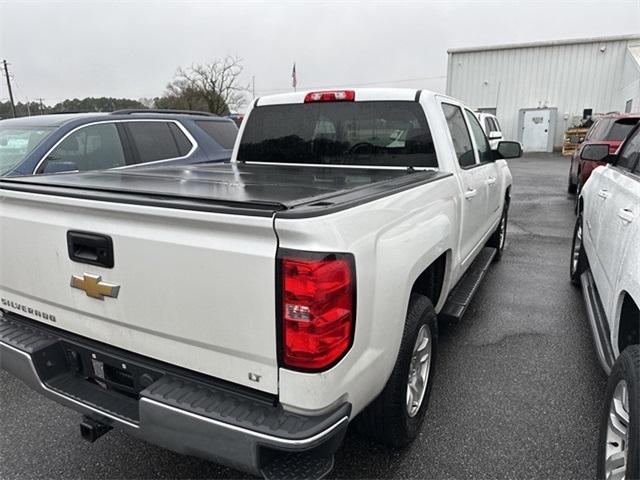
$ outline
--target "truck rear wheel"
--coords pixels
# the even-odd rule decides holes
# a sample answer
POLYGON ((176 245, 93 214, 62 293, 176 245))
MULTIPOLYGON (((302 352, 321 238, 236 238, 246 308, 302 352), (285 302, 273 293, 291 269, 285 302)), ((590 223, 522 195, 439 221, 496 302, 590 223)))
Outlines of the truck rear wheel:
POLYGON ((609 378, 606 391, 606 402, 604 406, 601 419, 597 468, 598 470, 597 479, 611 479, 622 478, 632 480, 640 478, 640 345, 635 345, 626 348, 615 363, 609 378))
POLYGON ((399 448, 406 446, 417 436, 424 420, 430 395, 436 355, 437 335, 438 335, 436 314, 431 301, 422 295, 412 294, 410 301, 400 348, 393 371, 382 393, 356 418, 356 426, 359 431, 378 442, 392 447, 399 448))
POLYGON ((577 183, 574 183, 572 180, 571 172, 570 171, 568 181, 568 185, 567 192, 570 194, 576 194, 577 192, 577 183))

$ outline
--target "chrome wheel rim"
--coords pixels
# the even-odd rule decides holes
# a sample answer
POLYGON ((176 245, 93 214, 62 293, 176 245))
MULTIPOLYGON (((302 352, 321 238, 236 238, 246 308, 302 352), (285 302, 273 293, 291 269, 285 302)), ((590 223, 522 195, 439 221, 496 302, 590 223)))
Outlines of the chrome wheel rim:
POLYGON ((582 227, 581 222, 577 228, 574 240, 572 254, 571 270, 574 274, 577 270, 580 253, 581 248, 582 244, 582 227))
POLYGON ((626 471, 629 435, 629 393, 626 381, 622 379, 616 386, 610 404, 607 427, 605 453, 605 475, 606 480, 624 480, 626 477, 626 471))
POLYGON ((503 251, 506 240, 506 226, 507 218, 506 214, 502 216, 500 225, 499 236, 499 249, 503 251))
POLYGON ((414 417, 419 411, 425 396, 430 370, 430 366, 432 354, 432 341, 430 329, 426 325, 422 325, 419 331, 413 348, 408 378, 406 393, 406 406, 409 417, 414 417))

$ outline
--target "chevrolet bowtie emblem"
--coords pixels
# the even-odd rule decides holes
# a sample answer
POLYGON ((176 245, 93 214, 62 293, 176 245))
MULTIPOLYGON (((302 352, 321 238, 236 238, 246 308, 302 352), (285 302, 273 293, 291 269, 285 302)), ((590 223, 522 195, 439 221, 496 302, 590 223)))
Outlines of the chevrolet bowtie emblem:
POLYGON ((120 286, 102 281, 100 276, 85 273, 81 276, 77 275, 72 275, 71 282, 71 287, 85 291, 86 295, 91 297, 103 300, 105 296, 117 298, 119 292, 120 286))

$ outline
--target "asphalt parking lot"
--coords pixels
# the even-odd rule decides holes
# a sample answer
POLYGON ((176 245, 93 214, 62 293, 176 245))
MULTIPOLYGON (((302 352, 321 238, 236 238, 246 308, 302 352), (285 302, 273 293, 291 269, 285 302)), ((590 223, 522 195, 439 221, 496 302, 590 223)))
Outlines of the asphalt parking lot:
MULTIPOLYGON (((514 180, 506 254, 489 272, 461 326, 442 332, 434 387, 427 419, 418 440, 405 451, 392 451, 369 442, 350 431, 337 457, 333 475, 338 478, 527 479, 579 479, 594 478, 598 416, 606 379, 597 363, 580 293, 568 280, 568 265, 573 223, 573 198, 566 194, 567 159, 554 155, 536 155, 510 161, 514 180)), ((202 460, 176 455, 113 430, 92 445, 79 438, 79 415, 41 397, 0 370, 0 478, 110 478, 235 478, 247 476, 202 460)))

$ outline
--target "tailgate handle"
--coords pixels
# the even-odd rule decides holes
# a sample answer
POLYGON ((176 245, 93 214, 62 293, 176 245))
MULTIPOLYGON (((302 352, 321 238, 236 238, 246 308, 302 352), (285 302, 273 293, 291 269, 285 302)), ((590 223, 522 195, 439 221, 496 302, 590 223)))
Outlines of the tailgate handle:
POLYGON ((67 243, 69 256, 72 261, 109 268, 114 266, 113 244, 110 236, 88 232, 74 231, 67 231, 67 243))

